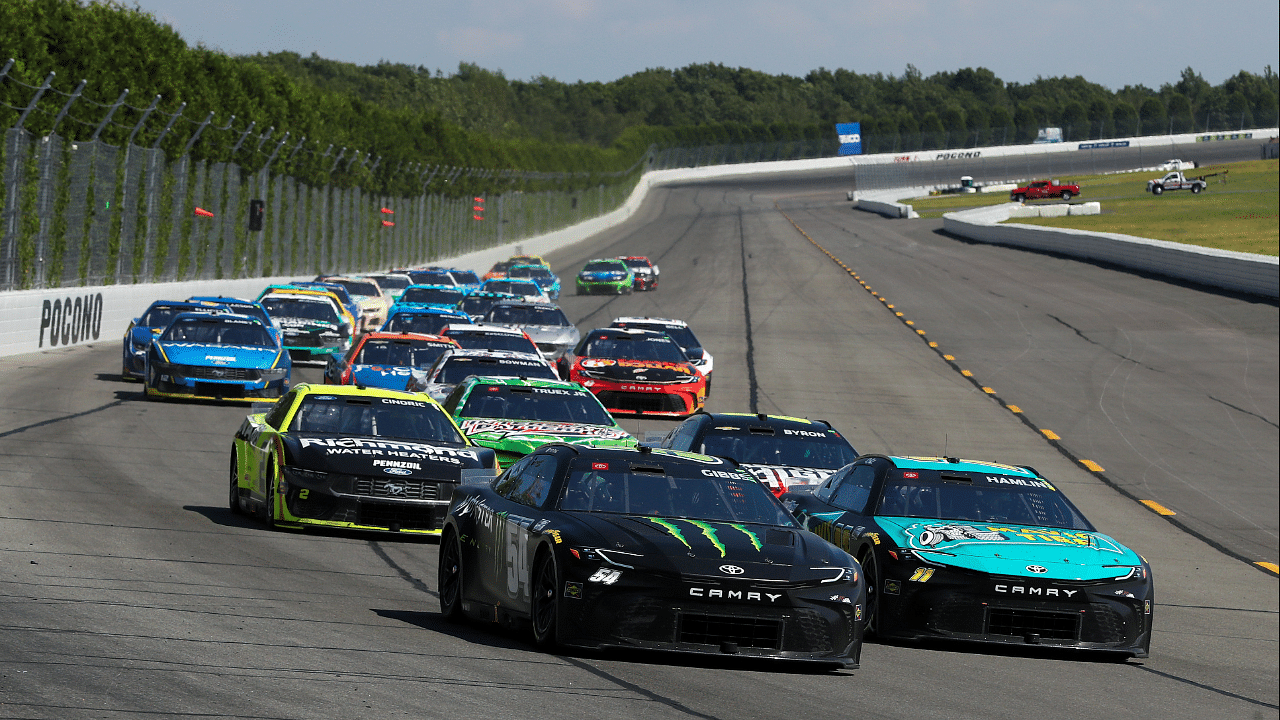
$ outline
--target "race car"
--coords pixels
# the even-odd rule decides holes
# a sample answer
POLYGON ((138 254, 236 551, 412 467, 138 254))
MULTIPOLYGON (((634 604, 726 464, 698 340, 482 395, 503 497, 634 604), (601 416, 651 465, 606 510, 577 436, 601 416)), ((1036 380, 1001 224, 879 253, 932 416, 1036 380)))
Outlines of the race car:
POLYGON ((462 481, 477 478, 489 480, 497 473, 493 451, 470 443, 438 405, 426 397, 388 390, 347 386, 299 384, 266 413, 249 415, 235 434, 230 458, 229 507, 233 512, 258 515, 269 527, 342 529, 414 534, 439 534, 451 494, 462 481))
POLYGON ((483 350, 456 349, 445 351, 429 369, 412 369, 406 389, 411 392, 422 392, 437 401, 442 401, 466 378, 473 375, 532 378, 536 379, 559 380, 554 369, 535 353, 483 350))
POLYGON ((689 358, 690 362, 701 372, 706 379, 707 393, 709 394, 712 381, 712 375, 714 368, 714 357, 705 349, 684 320, 664 318, 636 317, 619 317, 611 323, 610 327, 643 329, 664 332, 677 343, 689 358))
POLYGON ((492 306, 498 302, 506 300, 523 300, 522 296, 509 293, 477 291, 470 294, 459 303, 457 308, 468 315, 473 322, 480 322, 492 306))
POLYGON ((516 295, 520 299, 528 301, 549 304, 551 299, 538 283, 531 279, 518 279, 505 278, 486 280, 481 287, 481 292, 498 292, 516 295))
POLYGON ((510 268, 518 263, 512 260, 506 260, 495 263, 481 278, 482 282, 493 279, 502 279, 507 276, 507 272, 510 268))
POLYGON ((366 277, 330 276, 320 276, 315 280, 329 284, 340 285, 345 288, 355 302, 361 313, 362 327, 365 331, 381 327, 386 321, 391 303, 385 296, 383 290, 376 280, 366 277))
POLYGON ((540 265, 515 265, 510 268, 507 275, 507 279, 524 279, 533 280, 547 296, 549 300, 557 300, 561 292, 561 279, 551 271, 549 267, 540 265))
POLYGON ((771 658, 856 668, 861 652, 865 590, 859 565, 843 551, 800 528, 775 498, 729 460, 641 447, 636 449, 591 449, 569 444, 548 444, 530 453, 491 482, 459 487, 453 497, 440 543, 438 591, 442 616, 455 622, 464 618, 531 627, 534 641, 541 647, 620 648, 671 651, 721 657, 771 658))
POLYGON ((453 340, 435 335, 422 334, 373 332, 365 334, 346 355, 341 358, 331 355, 326 367, 324 377, 324 383, 346 385, 355 384, 403 391, 413 367, 427 367, 437 359, 446 349, 459 347, 453 340))
POLYGON ((353 341, 353 325, 347 314, 341 312, 340 306, 331 293, 294 288, 290 290, 269 288, 259 299, 273 321, 281 327, 283 344, 293 360, 327 362, 328 355, 343 354, 350 349, 353 341))
POLYGON ((520 302, 502 302, 494 305, 485 316, 484 322, 491 325, 499 325, 519 330, 525 333, 536 343, 538 351, 549 361, 554 363, 580 341, 580 334, 577 328, 558 306, 540 303, 520 302))
POLYGON ((437 335, 450 325, 471 323, 470 317, 461 310, 411 306, 407 307, 394 308, 388 320, 381 329, 382 332, 407 332, 437 335))
POLYGON ((428 267, 426 268, 412 268, 399 271, 409 275, 414 284, 431 285, 440 285, 461 288, 461 284, 447 269, 439 267, 428 267))
POLYGON ((344 312, 344 316, 350 321, 355 333, 358 334, 377 327, 368 325, 359 304, 349 291, 342 284, 319 281, 296 281, 282 286, 270 286, 266 292, 276 291, 280 287, 286 292, 298 289, 303 289, 328 294, 340 305, 344 312))
POLYGON ((705 379, 674 341, 664 333, 634 329, 601 328, 588 332, 574 350, 561 358, 561 376, 581 384, 595 394, 612 414, 676 417, 688 416, 703 407, 706 398, 705 379))
POLYGON ((629 267, 622 260, 612 259, 594 259, 587 262, 576 278, 576 294, 581 295, 602 292, 619 295, 632 293, 634 288, 634 275, 629 267))
POLYGON ((636 447, 638 441, 619 426, 594 395, 574 383, 518 378, 473 376, 462 381, 442 404, 465 434, 477 444, 494 449, 501 466, 505 467, 542 445, 554 442, 564 442, 587 447, 636 447))
POLYGON ((376 281, 388 303, 388 313, 390 305, 394 303, 396 296, 414 282, 407 273, 393 271, 381 273, 368 273, 362 276, 376 281))
POLYGON ((795 486, 820 485, 834 472, 854 461, 859 455, 846 438, 825 422, 785 416, 741 413, 697 413, 669 432, 660 445, 665 448, 698 452, 734 460, 778 496, 795 486))
POLYGON ((192 296, 186 300, 190 302, 206 304, 210 303, 226 307, 231 312, 235 314, 247 315, 260 318, 279 343, 282 339, 281 328, 270 316, 262 304, 255 301, 222 296, 192 296))
POLYGON ((441 334, 456 342, 459 347, 468 349, 508 351, 526 353, 537 353, 537 347, 526 333, 512 328, 490 325, 450 325, 443 330, 441 334))
POLYGON ((1039 645, 1109 651, 1137 657, 1149 656, 1154 598, 1151 569, 1143 557, 1095 529, 1060 491, 1032 468, 956 459, 866 455, 834 474, 820 486, 781 496, 805 527, 835 543, 861 560, 868 582, 868 630, 886 638, 917 639, 939 638, 1004 644, 1039 645))
POLYGON ((617 256, 617 259, 622 260, 631 270, 634 276, 633 286, 634 290, 647 291, 657 289, 660 271, 657 265, 653 264, 648 257, 640 256, 617 256))
POLYGON ((397 297, 396 302, 391 309, 392 313, 407 307, 432 307, 446 309, 454 309, 466 294, 462 289, 456 286, 415 284, 408 287, 397 297))
POLYGON ((155 301, 138 317, 131 320, 123 338, 122 369, 121 375, 124 380, 133 380, 142 381, 145 377, 146 357, 154 338, 162 333, 172 319, 183 312, 224 312, 216 303, 190 301, 155 301))
POLYGON ((187 312, 174 317, 161 335, 153 340, 147 353, 144 380, 146 397, 243 401, 274 401, 289 389, 291 378, 291 364, 288 352, 280 345, 264 323, 256 317, 223 313, 187 312))

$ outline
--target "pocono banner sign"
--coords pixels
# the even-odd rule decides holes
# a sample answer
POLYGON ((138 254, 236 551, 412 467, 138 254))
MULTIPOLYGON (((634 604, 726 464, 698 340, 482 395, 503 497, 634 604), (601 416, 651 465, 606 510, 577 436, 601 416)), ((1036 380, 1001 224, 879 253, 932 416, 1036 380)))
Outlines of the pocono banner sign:
POLYGON ((856 123, 839 123, 835 125, 840 145, 838 153, 839 156, 857 155, 862 155, 862 147, 860 131, 860 122, 856 123))

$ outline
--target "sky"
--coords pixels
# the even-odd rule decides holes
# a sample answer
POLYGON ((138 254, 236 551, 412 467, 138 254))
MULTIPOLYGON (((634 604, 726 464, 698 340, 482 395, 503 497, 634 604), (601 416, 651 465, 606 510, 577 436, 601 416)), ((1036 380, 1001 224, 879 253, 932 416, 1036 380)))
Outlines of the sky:
POLYGON ((909 63, 926 75, 969 67, 986 67, 1006 82, 1029 83, 1038 77, 1079 76, 1114 90, 1138 83, 1154 89, 1177 80, 1188 65, 1215 86, 1243 69, 1257 74, 1280 68, 1280 9, 1276 2, 1096 1, 878 0, 821 2, 786 0, 453 0, 136 0, 138 6, 176 29, 186 41, 237 55, 289 51, 368 66, 384 60, 453 73, 465 61, 521 81, 545 76, 565 82, 610 81, 651 68, 677 69, 691 64, 712 63, 798 77, 820 67, 901 76, 909 63))

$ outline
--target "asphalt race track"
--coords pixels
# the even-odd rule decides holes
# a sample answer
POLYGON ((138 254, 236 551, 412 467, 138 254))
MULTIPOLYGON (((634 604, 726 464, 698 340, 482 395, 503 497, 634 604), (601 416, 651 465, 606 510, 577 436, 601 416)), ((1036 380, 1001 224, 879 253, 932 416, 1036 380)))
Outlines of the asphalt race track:
MULTIPOLYGON (((939 453, 1033 465, 1067 492, 1099 528, 1143 553, 1153 565, 1158 593, 1152 658, 1126 661, 1032 648, 995 651, 955 646, 867 645, 858 671, 820 672, 783 665, 622 653, 553 655, 536 652, 519 629, 445 624, 437 614, 435 542, 355 535, 277 532, 231 514, 226 505, 230 438, 247 411, 243 406, 147 402, 138 385, 121 382, 118 341, 0 360, 0 717, 35 718, 680 718, 864 717, 869 718, 1267 718, 1280 716, 1280 604, 1276 577, 1245 561, 1277 561, 1277 307, 1056 257, 966 243, 940 235, 933 221, 892 221, 850 210, 842 179, 797 180, 660 189, 629 223, 548 259, 567 282, 590 256, 646 253, 663 268, 659 290, 622 297, 563 297, 562 305, 584 332, 622 314, 685 317, 717 360, 710 410, 780 412, 830 420, 863 452, 939 453), (1106 484, 1173 509, 1190 533, 1106 484), (814 244, 852 268, 867 289, 814 244), (1077 460, 1090 459, 1106 471, 1092 472, 1077 460)), ((664 429, 668 422, 625 420, 630 431, 664 429)), ((319 369, 307 368, 298 379, 320 380, 319 369)))

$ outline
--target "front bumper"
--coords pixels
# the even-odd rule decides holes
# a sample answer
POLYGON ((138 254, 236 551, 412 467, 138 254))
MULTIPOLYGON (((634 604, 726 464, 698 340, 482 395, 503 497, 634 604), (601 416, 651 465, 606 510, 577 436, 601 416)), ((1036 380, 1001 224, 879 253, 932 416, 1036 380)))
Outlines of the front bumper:
POLYGON ((337 476, 333 482, 309 482, 286 471, 286 477, 276 489, 280 496, 278 524, 288 527, 323 527, 364 531, 438 535, 442 529, 455 482, 433 479, 376 478, 371 476, 337 476))
POLYGON ((590 281, 579 278, 576 281, 576 290, 578 295, 603 293, 610 294, 622 294, 631 289, 632 283, 625 279, 620 280, 598 281, 590 281))
POLYGON ((616 415, 683 417, 693 414, 705 404, 705 381, 693 383, 662 383, 632 382, 623 383, 584 377, 574 379, 596 395, 610 413, 616 415))
POLYGON ((237 401, 273 401, 285 394, 290 386, 289 373, 277 378, 263 379, 263 370, 242 368, 177 365, 166 365, 162 367, 150 366, 147 371, 145 390, 146 396, 168 398, 237 401))
POLYGON ((658 284, 658 277, 651 274, 637 274, 634 279, 633 286, 635 290, 646 291, 657 289, 658 284))

